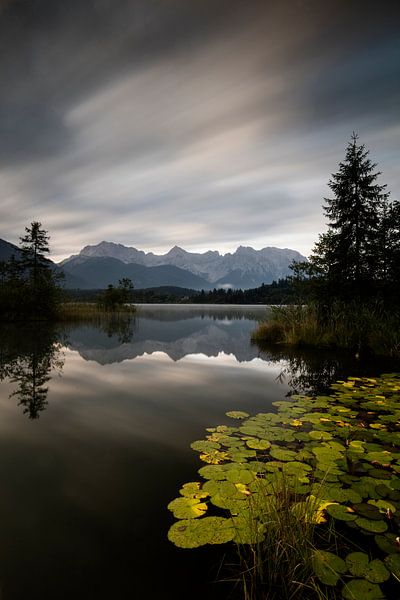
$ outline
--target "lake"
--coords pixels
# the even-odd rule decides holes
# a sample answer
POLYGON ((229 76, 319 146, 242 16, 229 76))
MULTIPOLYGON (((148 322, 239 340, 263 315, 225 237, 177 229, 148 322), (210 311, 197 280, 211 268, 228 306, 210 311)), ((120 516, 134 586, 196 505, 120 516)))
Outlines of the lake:
POLYGON ((224 555, 225 547, 187 551, 176 548, 166 539, 168 529, 174 520, 166 507, 183 482, 197 480, 198 454, 190 449, 190 442, 203 438, 205 428, 229 422, 224 412, 240 408, 250 413, 273 411, 272 403, 297 391, 327 388, 330 382, 347 375, 378 374, 393 367, 376 361, 360 364, 354 357, 331 353, 301 353, 261 348, 250 343, 250 334, 267 309, 261 306, 141 305, 135 317, 124 321, 56 325, 2 326, 0 330, 0 574, 1 598, 8 600, 29 600, 137 598, 228 598, 229 585, 212 584, 224 555))

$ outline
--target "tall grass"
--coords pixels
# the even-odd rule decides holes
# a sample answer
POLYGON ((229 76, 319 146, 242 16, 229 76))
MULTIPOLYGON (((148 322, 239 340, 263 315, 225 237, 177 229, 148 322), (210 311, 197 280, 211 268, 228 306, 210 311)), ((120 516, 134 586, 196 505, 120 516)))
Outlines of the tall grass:
MULTIPOLYGON (((242 588, 244 600, 280 600, 284 599, 327 600, 334 597, 326 588, 322 589, 315 576, 312 563, 314 551, 321 542, 316 540, 319 535, 318 514, 319 501, 315 498, 310 502, 304 502, 304 496, 296 495, 289 483, 284 480, 272 491, 264 489, 265 484, 260 479, 260 488, 250 509, 248 518, 252 528, 257 521, 263 532, 263 540, 255 544, 241 544, 239 537, 238 550, 240 562, 240 575, 237 581, 242 588), (254 518, 256 513, 258 519, 254 518)), ((333 529, 325 530, 324 543, 335 543, 335 533, 333 529)))
POLYGON ((357 352, 368 351, 392 357, 400 357, 400 315, 398 311, 390 311, 384 308, 379 303, 371 304, 346 303, 336 302, 329 306, 320 306, 312 304, 305 306, 296 306, 274 307, 269 320, 260 324, 252 336, 253 342, 261 341, 298 346, 337 347, 353 350, 357 352))
POLYGON ((84 302, 68 302, 62 304, 59 308, 58 319, 64 321, 98 321, 105 318, 111 318, 116 319, 123 318, 136 312, 136 308, 132 305, 119 306, 116 310, 107 310, 96 303, 84 302))

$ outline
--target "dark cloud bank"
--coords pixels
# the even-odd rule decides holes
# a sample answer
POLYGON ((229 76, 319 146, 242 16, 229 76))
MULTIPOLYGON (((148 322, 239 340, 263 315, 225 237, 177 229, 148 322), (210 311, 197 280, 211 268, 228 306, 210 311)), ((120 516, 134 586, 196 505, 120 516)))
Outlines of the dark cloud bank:
POLYGON ((399 2, 278 1, 189 0, 10 0, 0 2, 0 224, 0 236, 15 242, 27 221, 39 218, 52 233, 54 254, 65 257, 83 245, 107 239, 147 249, 164 250, 176 243, 189 249, 231 249, 239 244, 288 246, 307 253, 323 223, 321 204, 329 175, 337 166, 351 132, 356 129, 378 163, 393 194, 399 195, 400 87, 399 2))

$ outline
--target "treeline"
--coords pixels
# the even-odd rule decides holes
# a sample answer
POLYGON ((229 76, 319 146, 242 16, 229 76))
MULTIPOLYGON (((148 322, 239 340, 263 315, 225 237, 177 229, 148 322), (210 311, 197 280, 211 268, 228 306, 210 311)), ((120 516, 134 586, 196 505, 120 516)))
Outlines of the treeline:
POLYGON ((243 290, 239 289, 214 289, 207 292, 203 290, 199 293, 191 297, 188 301, 193 303, 228 304, 289 304, 295 301, 295 291, 291 280, 286 278, 275 281, 270 284, 263 284, 259 287, 252 289, 243 290))
MULTIPOLYGON (((171 286, 163 286, 154 288, 140 289, 131 291, 129 302, 154 304, 175 303, 228 304, 289 304, 295 302, 297 298, 295 289, 290 278, 285 278, 269 284, 263 284, 259 287, 247 290, 215 289, 208 291, 203 290, 199 291, 171 286)), ((67 290, 67 296, 70 301, 89 302, 98 302, 108 293, 101 290, 67 290)))

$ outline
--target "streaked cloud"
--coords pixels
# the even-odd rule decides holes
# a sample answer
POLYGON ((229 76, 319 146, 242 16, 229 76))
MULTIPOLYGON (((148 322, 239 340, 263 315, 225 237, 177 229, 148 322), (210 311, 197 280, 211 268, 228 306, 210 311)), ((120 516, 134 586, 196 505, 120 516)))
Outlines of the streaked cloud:
POLYGON ((395 194, 399 194, 400 88, 400 46, 395 17, 400 16, 397 4, 388 2, 384 10, 373 2, 319 2, 312 0, 279 2, 199 1, 91 0, 84 1, 36 0, 29 4, 14 0, 0 13, 0 76, 4 85, 0 101, 0 184, 1 188, 0 237, 16 242, 26 223, 38 218, 51 232, 54 254, 58 259, 105 239, 155 251, 164 251, 176 243, 190 250, 218 249, 226 252, 240 244, 260 247, 270 245, 290 247, 308 253, 324 223, 321 207, 330 173, 336 169, 352 130, 357 130, 384 174, 382 179, 395 194))

